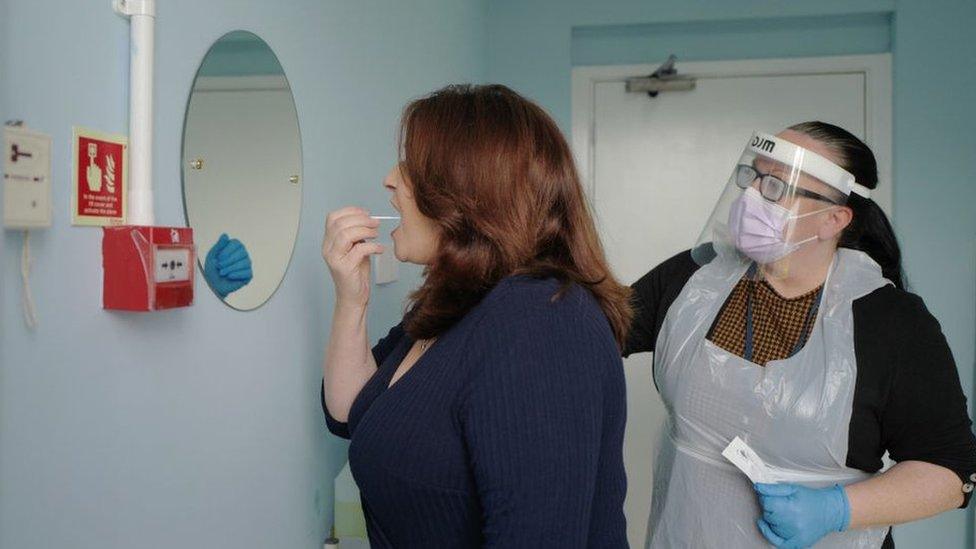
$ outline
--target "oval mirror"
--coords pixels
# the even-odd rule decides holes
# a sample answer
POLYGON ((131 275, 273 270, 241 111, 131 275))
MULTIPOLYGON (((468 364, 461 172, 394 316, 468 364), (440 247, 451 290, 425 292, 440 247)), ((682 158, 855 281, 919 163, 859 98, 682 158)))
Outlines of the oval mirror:
POLYGON ((294 99, 287 79, 275 54, 261 38, 250 32, 234 30, 215 42, 204 58, 194 80, 185 115, 182 149, 182 179, 184 206, 188 225, 193 228, 202 277, 210 287, 227 305, 239 310, 252 310, 266 302, 281 283, 293 252, 299 224, 302 194, 301 137, 294 99))

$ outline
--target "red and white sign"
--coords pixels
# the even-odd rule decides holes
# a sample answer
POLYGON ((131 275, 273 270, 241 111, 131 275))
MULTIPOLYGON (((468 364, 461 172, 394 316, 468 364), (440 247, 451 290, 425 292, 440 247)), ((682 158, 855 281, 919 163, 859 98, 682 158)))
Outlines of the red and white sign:
POLYGON ((73 142, 72 211, 72 225, 124 225, 126 217, 127 185, 127 138, 123 136, 105 134, 83 128, 75 127, 73 142))

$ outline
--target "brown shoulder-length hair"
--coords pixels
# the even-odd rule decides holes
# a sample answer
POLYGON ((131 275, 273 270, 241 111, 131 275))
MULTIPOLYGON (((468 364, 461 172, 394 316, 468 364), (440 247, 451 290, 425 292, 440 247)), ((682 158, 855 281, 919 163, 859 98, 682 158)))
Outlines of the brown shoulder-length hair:
POLYGON ((555 300, 573 283, 586 287, 595 296, 606 317, 621 348, 633 315, 630 305, 630 289, 616 281, 607 264, 568 144, 553 119, 540 107, 503 85, 452 85, 412 102, 405 108, 400 127, 400 165, 411 186, 419 211, 439 225, 439 244, 434 260, 426 267, 424 283, 412 294, 404 329, 415 339, 427 339, 442 333, 482 299, 504 277, 515 274, 556 278, 564 283, 555 300))

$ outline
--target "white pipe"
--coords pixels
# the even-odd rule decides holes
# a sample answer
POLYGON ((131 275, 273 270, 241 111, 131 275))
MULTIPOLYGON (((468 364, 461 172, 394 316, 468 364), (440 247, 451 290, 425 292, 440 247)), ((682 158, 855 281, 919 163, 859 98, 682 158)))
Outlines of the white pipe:
POLYGON ((127 223, 134 225, 154 225, 152 176, 153 122, 154 27, 155 19, 155 0, 113 0, 113 7, 117 13, 130 18, 129 129, 129 177, 127 223))

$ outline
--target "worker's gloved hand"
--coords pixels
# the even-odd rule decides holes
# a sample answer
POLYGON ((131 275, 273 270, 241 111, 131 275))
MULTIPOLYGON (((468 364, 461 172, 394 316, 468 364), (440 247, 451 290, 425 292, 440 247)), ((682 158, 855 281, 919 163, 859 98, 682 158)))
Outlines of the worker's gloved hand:
POLYGON ((778 549, 799 549, 809 547, 831 532, 841 532, 848 528, 850 520, 850 505, 843 487, 836 485, 832 487, 820 489, 813 489, 794 484, 767 484, 757 483, 754 487, 758 495, 763 514, 758 523, 759 528, 766 539, 778 549))
POLYGON ((212 289, 221 299, 249 283, 252 278, 251 260, 245 247, 238 239, 230 239, 226 234, 222 234, 207 254, 204 267, 204 275, 212 289))

